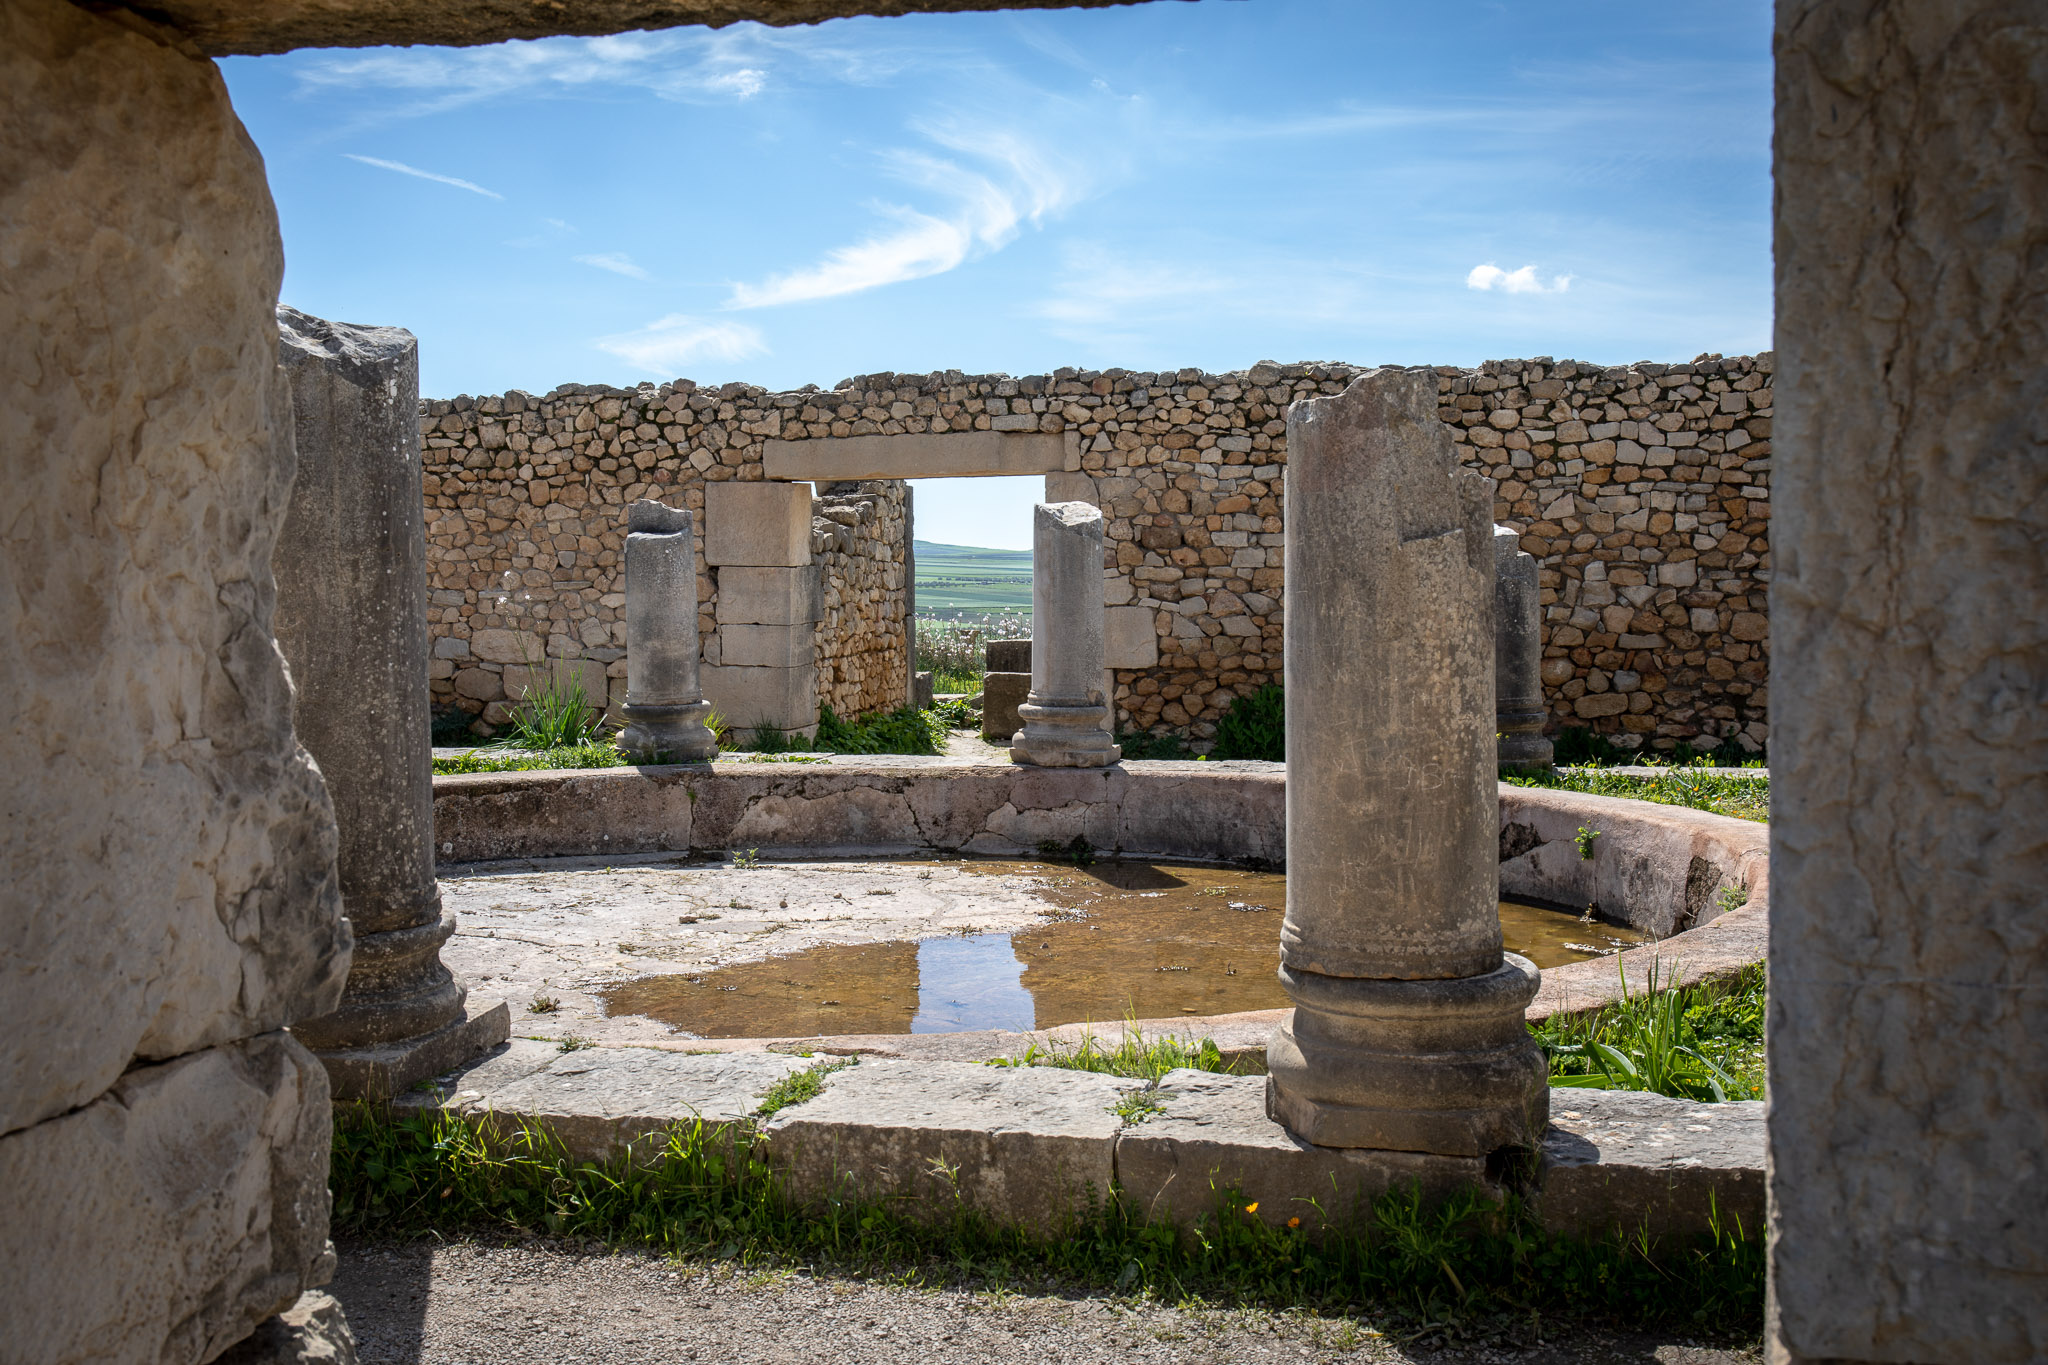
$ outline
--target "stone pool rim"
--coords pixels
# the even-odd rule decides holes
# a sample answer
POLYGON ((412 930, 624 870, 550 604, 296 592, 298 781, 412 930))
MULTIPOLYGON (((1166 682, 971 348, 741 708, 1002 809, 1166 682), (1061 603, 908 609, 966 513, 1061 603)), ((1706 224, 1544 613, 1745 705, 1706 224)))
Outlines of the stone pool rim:
MULTIPOLYGON (((764 856, 847 857, 965 854, 1036 857, 1079 836, 1106 855, 1285 868, 1285 764, 1131 760, 1103 769, 1043 769, 947 757, 835 756, 821 763, 757 762, 440 775, 434 778, 435 848, 442 865, 511 859, 756 849, 764 856)), ((1620 954, 1547 970, 1526 1015, 1531 1022, 1594 1011, 1650 984, 1693 986, 1732 981, 1764 961, 1769 933, 1768 825, 1683 807, 1500 783, 1501 896, 1561 906, 1593 904, 1607 917, 1664 937, 1620 954), (1579 855, 1579 828, 1599 829, 1590 860, 1579 855)), ((1285 1010, 1135 1022, 1147 1036, 1211 1036, 1247 1062, 1263 1062, 1263 1040, 1285 1010)), ((909 1039, 970 1041, 964 1035, 923 1034, 717 1040, 722 1051, 744 1047, 930 1056, 930 1045, 905 1046, 909 1039)), ((1033 1033, 977 1032, 975 1049, 996 1056, 1078 1032, 1072 1025, 1033 1033)), ((709 1040, 677 1040, 677 1046, 705 1047, 709 1040)))

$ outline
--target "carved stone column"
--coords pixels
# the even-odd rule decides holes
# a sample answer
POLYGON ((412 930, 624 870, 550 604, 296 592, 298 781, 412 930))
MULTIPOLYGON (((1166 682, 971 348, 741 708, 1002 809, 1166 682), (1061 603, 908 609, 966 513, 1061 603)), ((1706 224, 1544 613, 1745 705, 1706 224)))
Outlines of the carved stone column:
POLYGON ((1102 767, 1117 762, 1121 754, 1108 729, 1109 712, 1104 692, 1103 518, 1099 509, 1085 502, 1038 504, 1034 510, 1033 631, 1030 692, 1018 712, 1023 727, 1014 734, 1011 753, 1014 762, 1042 766, 1102 767))
POLYGON ((1476 1156, 1536 1142, 1548 1118, 1546 1065, 1522 1023, 1539 976, 1528 960, 1504 953, 1497 913, 1497 798, 1495 789, 1493 579, 1489 481, 1459 468, 1427 375, 1384 369, 1361 376, 1341 395, 1298 402, 1289 411, 1286 674, 1288 891, 1280 978, 1296 1007, 1269 1045, 1268 1113, 1312 1144, 1476 1156))
POLYGON ((713 708, 703 697, 699 668, 698 593, 694 528, 690 512, 643 498, 629 507, 625 564, 627 697, 622 713, 627 722, 618 739, 619 746, 641 763, 707 762, 718 753, 716 737, 704 722, 713 708))
POLYGON ((1495 671, 1497 751, 1498 765, 1523 770, 1547 770, 1552 764, 1555 746, 1543 733, 1548 714, 1541 676, 1541 602, 1536 558, 1519 549, 1520 534, 1508 526, 1493 526, 1495 566, 1495 671))
POLYGON ((424 518, 417 412, 417 342, 406 330, 332 323, 280 306, 280 360, 290 381, 298 458, 290 508, 273 562, 277 585, 276 633, 293 675, 293 725, 327 780, 339 829, 339 872, 343 907, 355 934, 355 956, 342 1001, 336 1012, 294 1025, 295 1035, 323 1058, 338 1097, 387 1097, 495 1046, 509 1035, 509 1009, 501 1002, 479 1013, 468 1009, 465 990, 438 957, 456 922, 441 912, 433 848, 424 518))

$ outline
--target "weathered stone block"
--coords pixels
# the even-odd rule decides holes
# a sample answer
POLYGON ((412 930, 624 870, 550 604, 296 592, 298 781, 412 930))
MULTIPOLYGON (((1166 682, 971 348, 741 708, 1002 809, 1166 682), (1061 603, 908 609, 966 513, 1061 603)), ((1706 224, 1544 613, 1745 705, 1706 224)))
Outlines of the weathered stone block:
POLYGON ((1423 1153, 1312 1146, 1266 1115, 1266 1078, 1176 1070, 1163 1077, 1156 1092, 1163 1108, 1144 1122, 1127 1126, 1117 1139, 1116 1162, 1126 1201, 1140 1214, 1188 1226, 1203 1217, 1243 1217, 1246 1204, 1257 1204, 1254 1216, 1275 1227, 1297 1218, 1311 1230, 1361 1219, 1379 1196, 1420 1184, 1426 1196, 1440 1196, 1468 1186, 1495 1192, 1483 1158, 1435 1156, 1423 1153))
POLYGON ((323 1066, 288 1034, 277 1031, 130 1071, 105 1095, 69 1113, 0 1138, 0 1188, 8 1192, 7 1233, 0 1240, 0 1321, 6 1322, 6 1357, 46 1365, 143 1365, 211 1359, 331 1272, 327 1247, 330 1094, 323 1066))
POLYGON ((1036 432, 1037 420, 1034 416, 1021 434, 987 431, 862 436, 788 441, 772 439, 765 443, 763 458, 767 478, 824 481, 991 475, 1029 475, 1061 470, 1067 467, 1066 441, 1062 435, 1036 432))
POLYGON ((703 526, 705 561, 712 566, 801 567, 811 565, 812 494, 808 484, 776 482, 722 482, 706 484, 703 526))
POLYGON ((763 726, 781 730, 796 730, 814 726, 818 720, 817 671, 812 665, 781 668, 706 664, 701 671, 705 696, 728 725, 744 731, 763 726))
POLYGON ((768 568, 735 566, 719 570, 715 617, 721 628, 727 624, 796 625, 823 620, 823 593, 817 568, 768 568))
MULTIPOLYGON (((2021 1362, 2048 1359, 2048 1185, 2042 1162, 2048 1071, 2048 710, 2042 699, 2048 647, 2048 471, 2041 414, 2048 409, 2048 314, 2040 300, 2048 195, 2040 148, 2048 11, 2012 0, 1780 0, 1776 36, 1775 219, 1781 480, 1770 502, 1786 552, 1774 557, 1769 622, 1774 640, 1769 1054, 1774 1361, 2021 1362)), ((1767 623, 1736 613, 1730 633, 1761 636, 1767 623)))
POLYGON ((1017 710, 1027 699, 1030 689, 1030 673, 990 672, 983 677, 982 706, 982 733, 985 738, 1007 742, 1022 726, 1017 710))
POLYGON ((1765 1226, 1764 1155, 1764 1103, 1757 1101, 1702 1104, 1651 1093, 1561 1088, 1551 1091, 1551 1125, 1543 1137, 1536 1206, 1543 1225, 1552 1231, 1586 1237, 1647 1232, 1650 1236, 1698 1235, 1717 1221, 1731 1233, 1755 1238, 1765 1226))
POLYGON ((254 1333, 216 1359, 215 1365, 356 1365, 357 1357, 354 1339, 339 1302, 331 1294, 310 1289, 288 1308, 260 1324, 254 1333))
POLYGON ((803 667, 813 662, 816 649, 815 631, 808 625, 759 625, 734 623, 720 627, 721 663, 727 666, 789 668, 803 667))
POLYGON ((987 671, 998 672, 1029 673, 1032 668, 1032 656, 1033 642, 1029 639, 990 640, 984 647, 984 665, 987 671))
POLYGON ((1054 1234, 1094 1201, 1108 1199, 1114 1174, 1114 1142, 1121 1123, 1111 1107, 1145 1082, 1052 1068, 1003 1069, 958 1062, 865 1061, 827 1076, 822 1094, 768 1120, 769 1159, 799 1200, 817 1201, 843 1191, 894 1202, 913 1216, 946 1217, 958 1203, 1004 1223, 1054 1234))
MULTIPOLYGON (((0 1133, 93 1103, 136 1062, 169 1058, 268 1031, 332 1006, 347 969, 349 936, 339 910, 332 811, 319 775, 293 737, 286 672, 273 642, 272 559, 294 470, 287 395, 277 376, 273 311, 283 263, 260 157, 232 111, 218 70, 136 20, 48 0, 20 0, 0 13, 0 411, 14 521, 0 542, 1 670, 14 718, 0 735, 0 770, 12 774, 0 837, 9 893, 0 908, 0 992, 10 1030, 0 1054, 0 1133)), ((88 1279, 86 1248, 22 1235, 51 1283, 88 1279)), ((5 1187, 35 1194, 41 1176, 5 1187)))
POLYGON ((538 664, 547 657, 547 641, 540 634, 499 629, 485 629, 474 632, 469 641, 470 652, 478 659, 487 663, 531 665, 538 664))
POLYGON ((1155 613, 1151 608, 1124 606, 1106 608, 1104 615, 1104 664, 1111 669, 1155 668, 1159 661, 1159 643, 1155 626, 1155 613))
MULTIPOLYGON (((440 1090, 442 1107, 473 1113, 505 1114, 507 1132, 516 1121, 533 1121, 549 1129, 577 1160, 605 1161, 629 1151, 651 1156, 659 1136, 672 1126, 700 1121, 711 1126, 750 1125, 763 1096, 779 1081, 814 1064, 811 1060, 768 1051, 696 1055, 653 1048, 594 1048, 563 1054, 547 1045, 543 1066, 506 1066, 501 1075, 486 1067, 465 1069, 440 1090)), ((430 1106, 436 1096, 426 1093, 411 1108, 430 1106)))

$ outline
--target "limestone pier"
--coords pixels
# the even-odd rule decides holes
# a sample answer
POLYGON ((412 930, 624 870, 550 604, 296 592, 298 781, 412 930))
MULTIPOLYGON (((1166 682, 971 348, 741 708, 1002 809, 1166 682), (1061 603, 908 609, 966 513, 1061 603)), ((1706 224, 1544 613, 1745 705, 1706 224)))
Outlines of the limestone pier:
POLYGON ((1085 501, 1037 504, 1034 510, 1033 625, 1030 692, 1018 711, 1022 726, 1012 740, 1012 761, 1046 767, 1104 767, 1122 756, 1109 731, 1109 711, 1104 689, 1103 515, 1099 509, 1085 501))
POLYGON ((339 833, 338 867, 343 908, 355 934, 355 955, 341 1004, 333 1013, 293 1025, 297 1038, 320 1054, 339 1097, 387 1097, 480 1053, 509 1036, 506 1005, 475 1012, 439 955, 456 922, 442 913, 433 852, 424 510, 417 415, 417 342, 406 330, 333 323, 280 306, 280 360, 290 384, 298 473, 274 562, 277 586, 276 634, 291 671, 294 729, 327 780, 339 833))
POLYGON ((1493 526, 1495 639, 1495 706, 1498 764, 1519 770, 1545 770, 1553 764, 1554 745, 1543 733, 1549 712, 1542 685, 1541 598, 1536 558, 1520 549, 1520 533, 1512 527, 1493 526))
POLYGON ((1547 1122, 1547 1069, 1522 1020, 1539 980, 1534 965, 1503 950, 1499 924, 1494 722, 1494 578, 1489 479, 1458 467, 1451 440, 1437 419, 1433 376, 1384 368, 1358 377, 1342 394, 1295 403, 1288 413, 1287 828, 1288 888, 1280 978, 1295 1007, 1269 1044, 1268 1112, 1299 1137, 1317 1145, 1481 1156, 1506 1147, 1535 1147, 1547 1122))
POLYGON ((699 667, 698 596, 695 537, 691 513, 643 498, 628 508, 625 560, 625 607, 627 634, 627 695, 621 714, 627 723, 618 738, 619 747, 643 763, 706 762, 718 754, 717 738, 704 722, 713 708, 703 697, 699 667))

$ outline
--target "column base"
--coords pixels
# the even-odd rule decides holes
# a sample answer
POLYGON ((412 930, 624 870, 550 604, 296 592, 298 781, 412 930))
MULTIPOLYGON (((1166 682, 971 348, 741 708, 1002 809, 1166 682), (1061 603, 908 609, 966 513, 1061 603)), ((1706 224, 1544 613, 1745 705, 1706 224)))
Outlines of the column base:
POLYGON ((1105 767, 1120 761, 1121 750, 1107 730, 1108 708, 1101 704, 1071 705, 1049 704, 1028 701, 1017 708, 1022 727, 1012 738, 1011 756, 1014 763, 1051 767, 1105 767))
POLYGON ((1554 765, 1554 743, 1542 733, 1548 714, 1541 710, 1518 710, 1497 712, 1496 723, 1498 737, 1497 756, 1500 767, 1518 771, 1547 771, 1554 765))
POLYGON ((1300 1139, 1318 1146, 1410 1151, 1456 1156, 1485 1156, 1504 1148, 1537 1146, 1548 1120, 1549 1089, 1546 1061, 1524 1026, 1524 1011, 1538 984, 1538 972, 1527 960, 1507 953, 1500 968, 1477 977, 1413 980, 1337 978, 1281 968, 1281 980, 1297 1007, 1274 1033, 1268 1048, 1267 1114, 1300 1139))
POLYGON ((440 1075, 508 1040, 510 1028, 509 1004, 500 1001, 480 1009, 467 1001, 456 1019, 434 1031, 411 1038, 361 1047, 320 1051, 314 1053, 326 1067, 335 1099, 386 1100, 405 1092, 420 1081, 440 1075))
POLYGON ((713 708, 707 700, 669 706, 636 703, 629 700, 620 710, 626 724, 617 738, 618 747, 641 764, 664 764, 708 762, 719 753, 716 736, 704 723, 713 708))

